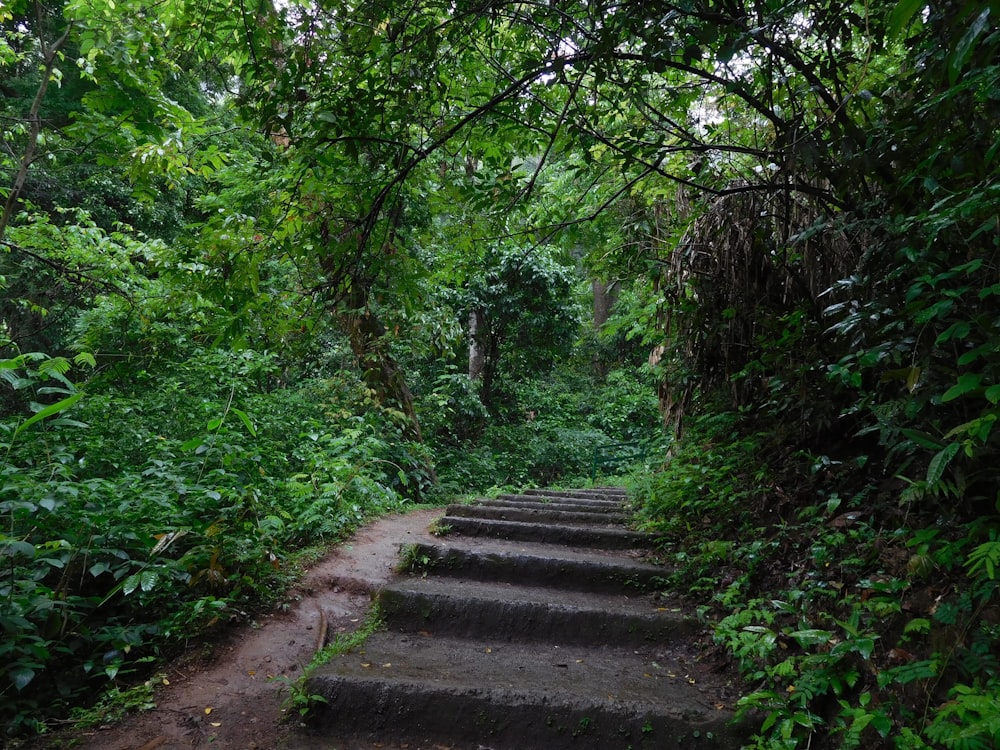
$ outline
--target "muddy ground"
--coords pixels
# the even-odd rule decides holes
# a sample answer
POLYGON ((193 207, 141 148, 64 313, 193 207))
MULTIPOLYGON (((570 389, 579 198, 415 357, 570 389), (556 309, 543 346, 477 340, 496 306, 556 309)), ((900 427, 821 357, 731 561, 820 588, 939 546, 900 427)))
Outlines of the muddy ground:
POLYGON ((119 725, 51 734, 26 747, 36 750, 73 747, 79 750, 179 750, 198 747, 225 750, 275 750, 288 746, 297 726, 281 707, 288 694, 287 682, 298 678, 317 650, 324 626, 328 640, 362 626, 371 603, 371 593, 390 579, 398 562, 400 543, 432 540, 427 527, 444 513, 443 509, 422 509, 384 518, 360 530, 352 539, 334 548, 328 556, 311 567, 278 608, 236 628, 219 642, 193 643, 182 657, 164 668, 156 690, 156 708, 129 716, 119 725))

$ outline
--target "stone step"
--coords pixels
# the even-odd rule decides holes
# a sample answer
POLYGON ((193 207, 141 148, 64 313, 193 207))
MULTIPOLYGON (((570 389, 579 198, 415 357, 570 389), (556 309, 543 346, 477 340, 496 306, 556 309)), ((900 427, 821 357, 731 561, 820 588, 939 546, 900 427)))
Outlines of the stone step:
POLYGON ((647 535, 616 526, 599 527, 589 526, 577 526, 549 523, 535 523, 477 518, 470 518, 446 515, 440 520, 440 526, 448 528, 450 532, 470 536, 498 538, 511 540, 545 542, 572 546, 611 549, 625 549, 652 545, 652 538, 647 535))
POLYGON ((468 505, 448 505, 445 517, 481 518, 536 523, 549 523, 579 525, 605 525, 613 524, 624 525, 628 518, 624 514, 618 513, 569 510, 555 506, 536 508, 488 505, 483 503, 468 505))
POLYGON ((596 511, 608 510, 614 512, 621 512, 625 506, 623 501, 582 497, 566 497, 560 498, 541 495, 526 495, 502 494, 497 496, 497 501, 515 504, 528 503, 540 503, 550 507, 577 506, 585 506, 596 511))
POLYGON ((312 733, 426 741, 433 738, 496 750, 611 750, 632 748, 697 750, 740 747, 742 732, 731 724, 729 688, 707 676, 686 652, 660 647, 625 649, 503 643, 487 639, 463 639, 376 633, 360 649, 335 657, 330 663, 314 671, 307 684, 308 691, 326 701, 309 719, 312 733))
POLYGON ((560 590, 504 583, 413 576, 384 587, 378 594, 379 612, 390 631, 479 638, 497 642, 530 642, 578 645, 640 646, 651 643, 667 644, 681 637, 692 636, 703 628, 695 618, 684 615, 676 602, 668 602, 658 596, 639 592, 606 594, 560 590))
POLYGON ((601 592, 655 591, 664 587, 669 570, 664 567, 643 562, 636 551, 624 550, 571 549, 563 546, 530 542, 514 543, 498 540, 452 537, 435 544, 421 543, 404 545, 404 561, 414 569, 441 577, 455 577, 584 591, 601 592))
POLYGON ((591 492, 536 492, 452 507, 436 524, 447 536, 435 542, 425 539, 400 545, 403 573, 380 590, 378 600, 385 627, 361 646, 312 672, 305 690, 324 699, 309 715, 311 741, 302 735, 282 750, 370 750, 377 748, 473 750, 694 750, 739 747, 749 732, 731 722, 738 693, 729 680, 698 662, 695 645, 703 629, 689 611, 662 595, 670 571, 647 561, 653 539, 624 527, 626 505, 620 492, 610 500, 591 492))
POLYGON ((521 490, 521 495, 539 496, 557 498, 601 499, 621 502, 625 500, 627 496, 626 491, 622 488, 603 488, 568 490, 556 490, 533 488, 521 490))
POLYGON ((547 502, 540 498, 531 498, 505 499, 505 497, 516 497, 514 496, 501 496, 496 499, 478 500, 476 504, 489 507, 528 508, 544 510, 551 509, 574 512, 622 514, 623 509, 622 503, 612 503, 583 501, 577 502, 569 500, 556 502, 547 502))

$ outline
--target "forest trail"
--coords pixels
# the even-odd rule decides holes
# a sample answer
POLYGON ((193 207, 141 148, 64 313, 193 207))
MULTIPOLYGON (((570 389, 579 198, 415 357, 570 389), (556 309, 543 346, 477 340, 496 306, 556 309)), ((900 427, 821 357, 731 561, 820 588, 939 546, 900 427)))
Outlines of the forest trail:
POLYGON ((178 750, 197 747, 257 750, 546 750, 554 748, 731 748, 739 745, 738 730, 729 725, 736 696, 733 680, 698 661, 702 627, 681 600, 661 594, 663 569, 645 561, 648 540, 627 528, 622 494, 617 490, 558 493, 539 491, 389 517, 369 525, 308 572, 280 610, 240 629, 203 659, 193 654, 167 668, 157 688, 156 707, 113 727, 73 733, 81 750, 178 750), (358 649, 336 657, 312 675, 308 692, 324 695, 306 727, 281 710, 288 682, 296 679, 322 643, 361 626, 376 592, 385 626, 358 649), (401 555, 410 572, 400 573, 401 555))
POLYGON ((662 593, 665 568, 647 561, 653 540, 627 527, 630 518, 623 489, 608 488, 573 491, 530 490, 468 505, 451 505, 435 527, 442 537, 408 544, 402 551, 407 569, 379 591, 378 604, 384 626, 360 648, 336 656, 310 676, 307 692, 324 697, 310 715, 309 730, 287 738, 282 750, 365 750, 378 747, 475 750, 603 750, 735 748, 746 734, 733 725, 734 678, 711 670, 698 659, 703 628, 684 599, 662 593))
POLYGON ((276 610, 237 626, 218 642, 193 644, 187 653, 161 670, 155 689, 155 709, 131 714, 115 726, 55 733, 40 737, 26 747, 37 750, 72 747, 76 750, 185 750, 197 748, 236 750, 275 750, 296 727, 281 708, 289 693, 287 683, 297 679, 316 651, 323 621, 326 640, 361 627, 370 608, 372 594, 392 578, 399 559, 399 543, 434 540, 427 527, 443 514, 443 509, 419 509, 408 513, 384 517, 360 529, 352 538, 336 546, 329 555, 309 569, 276 610))

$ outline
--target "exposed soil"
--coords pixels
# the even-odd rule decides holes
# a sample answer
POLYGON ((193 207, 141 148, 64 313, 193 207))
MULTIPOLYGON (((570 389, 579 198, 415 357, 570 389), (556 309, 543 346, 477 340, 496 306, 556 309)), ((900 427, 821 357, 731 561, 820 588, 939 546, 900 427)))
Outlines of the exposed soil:
POLYGON ((331 554, 308 570, 278 609, 238 628, 213 645, 192 643, 187 653, 164 669, 165 682, 156 688, 156 708, 127 717, 120 725, 56 733, 33 743, 35 749, 72 747, 84 750, 178 750, 190 748, 277 750, 295 730, 295 721, 281 710, 289 681, 297 679, 320 645, 324 630, 327 639, 360 627, 370 607, 370 594, 390 579, 399 560, 399 544, 434 540, 427 527, 444 513, 443 509, 423 509, 383 518, 360 530, 352 539, 332 549, 331 554))

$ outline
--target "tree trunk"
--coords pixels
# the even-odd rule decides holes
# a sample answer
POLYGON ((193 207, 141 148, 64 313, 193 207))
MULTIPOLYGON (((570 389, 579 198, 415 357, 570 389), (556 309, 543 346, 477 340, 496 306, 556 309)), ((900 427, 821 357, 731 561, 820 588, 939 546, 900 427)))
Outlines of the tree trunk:
POLYGON ((596 279, 592 281, 593 300, 593 324, 595 329, 600 329, 609 319, 611 310, 617 298, 617 283, 613 282, 608 284, 596 279))
POLYGON ((482 309, 474 309, 469 316, 469 349, 468 372, 469 378, 474 381, 482 378, 486 366, 485 357, 485 350, 480 338, 484 323, 484 314, 482 309))
MULTIPOLYGON (((613 306, 617 299, 617 281, 609 284, 597 279, 592 279, 593 305, 593 324, 594 330, 599 332, 609 319, 613 306)), ((595 350, 592 361, 593 372, 602 377, 606 377, 609 370, 609 365, 602 357, 599 350, 595 350)))
MULTIPOLYGON (((412 442, 422 443, 422 438, 411 392, 406 382, 404 373, 389 352, 386 337, 387 330, 378 316, 373 313, 368 305, 368 288, 355 279, 345 301, 347 307, 337 315, 341 325, 348 338, 366 384, 370 387, 381 405, 397 409, 405 415, 404 438, 412 442)), ((424 468, 431 480, 437 484, 436 472, 430 464, 425 464, 424 468)))

